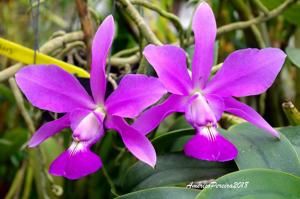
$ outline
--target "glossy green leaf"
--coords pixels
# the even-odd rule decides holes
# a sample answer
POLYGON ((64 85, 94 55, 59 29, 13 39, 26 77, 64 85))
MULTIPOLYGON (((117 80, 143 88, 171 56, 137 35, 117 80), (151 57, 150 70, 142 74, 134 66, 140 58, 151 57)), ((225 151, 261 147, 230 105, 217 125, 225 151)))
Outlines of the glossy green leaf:
POLYGON ((297 154, 293 146, 290 142, 285 136, 281 134, 280 140, 271 136, 263 130, 256 127, 248 123, 243 123, 232 127, 229 131, 220 130, 223 134, 226 137, 232 142, 233 142, 238 149, 239 153, 235 161, 239 169, 260 168, 268 168, 280 170, 300 176, 300 162, 297 154))
POLYGON ((292 63, 298 67, 300 67, 300 49, 296 48, 286 48, 286 50, 285 50, 289 59, 293 62, 292 63))
POLYGON ((117 199, 194 199, 197 195, 199 192, 199 191, 191 189, 174 187, 159 187, 157 188, 147 189, 135 192, 130 193, 116 198, 117 199))
POLYGON ((300 178, 284 172, 274 170, 266 169, 249 169, 232 173, 224 176, 216 180, 216 182, 210 188, 206 188, 200 192, 196 199, 300 199, 300 178))
POLYGON ((161 135, 156 137, 152 140, 152 144, 153 144, 155 148, 157 153, 159 154, 166 151, 170 151, 170 150, 179 138, 189 135, 193 135, 195 134, 195 130, 192 128, 188 128, 184 129, 181 129, 172 131, 161 135))
POLYGON ((236 170, 236 165, 232 162, 228 162, 224 163, 203 161, 187 157, 182 154, 167 154, 169 155, 158 156, 157 163, 155 169, 153 169, 145 164, 140 162, 137 163, 131 167, 123 178, 122 182, 122 186, 124 190, 128 191, 133 190, 138 190, 155 187, 173 185, 181 183, 187 184, 192 181, 196 181, 214 178, 221 176, 232 171, 236 170))
POLYGON ((299 158, 300 156, 300 126, 290 126, 292 127, 288 127, 280 128, 279 130, 284 136, 288 138, 291 143, 294 147, 298 155, 299 158))

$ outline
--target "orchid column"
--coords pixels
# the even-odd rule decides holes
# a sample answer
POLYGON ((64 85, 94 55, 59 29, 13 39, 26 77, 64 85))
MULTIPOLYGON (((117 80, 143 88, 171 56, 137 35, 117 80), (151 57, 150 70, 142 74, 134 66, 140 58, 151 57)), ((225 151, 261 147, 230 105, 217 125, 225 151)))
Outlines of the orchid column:
POLYGON ((149 45, 144 49, 144 55, 148 61, 154 68, 159 78, 171 95, 165 102, 148 110, 139 117, 132 126, 142 132, 146 134, 152 130, 169 114, 175 112, 181 112, 185 114, 186 120, 196 129, 196 135, 185 144, 184 150, 186 155, 196 158, 212 161, 227 161, 235 158, 238 152, 235 146, 218 133, 217 129, 217 123, 224 111, 231 113, 245 119, 255 125, 266 130, 266 132, 278 137, 278 132, 271 127, 259 114, 250 107, 237 101, 234 97, 241 97, 255 95, 265 92, 272 84, 280 70, 284 62, 286 56, 280 49, 272 48, 266 48, 261 50, 255 49, 245 49, 236 51, 229 55, 225 60, 222 67, 214 77, 210 80, 210 72, 213 65, 213 59, 214 45, 217 29, 213 13, 210 7, 207 3, 203 2, 198 7, 193 18, 192 28, 194 33, 195 41, 195 48, 192 63, 192 75, 190 77, 186 64, 186 59, 184 50, 174 45, 165 45, 161 46, 149 45))

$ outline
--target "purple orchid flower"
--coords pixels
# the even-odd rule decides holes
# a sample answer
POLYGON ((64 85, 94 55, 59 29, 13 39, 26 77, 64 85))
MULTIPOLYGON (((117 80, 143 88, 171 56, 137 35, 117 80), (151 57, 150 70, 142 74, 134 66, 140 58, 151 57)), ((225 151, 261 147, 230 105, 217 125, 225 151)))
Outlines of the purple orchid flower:
POLYGON ((175 112, 180 112, 185 113, 185 119, 196 129, 196 135, 187 142, 184 147, 185 154, 194 158, 212 161, 227 161, 235 158, 238 152, 235 146, 223 137, 216 129, 218 121, 224 111, 231 113, 240 117, 263 129, 275 137, 279 137, 278 132, 271 127, 257 112, 250 107, 233 98, 260 94, 266 91, 272 84, 280 70, 284 62, 286 56, 280 49, 270 48, 266 48, 261 50, 255 49, 245 49, 236 51, 229 55, 225 60, 222 67, 213 78, 209 80, 210 72, 213 65, 213 51, 217 28, 213 13, 210 6, 204 2, 199 5, 193 17, 192 27, 195 38, 195 49, 192 61, 192 75, 190 77, 186 64, 186 58, 184 50, 178 47, 171 45, 156 46, 152 45, 148 45, 144 50, 144 55, 148 61, 154 68, 160 80, 171 94, 167 100, 162 103, 147 110, 131 126, 146 134, 152 130, 169 114, 175 112))
POLYGON ((35 147, 49 137, 54 135, 63 129, 69 127, 73 130, 73 141, 69 149, 62 153, 51 165, 49 172, 54 175, 63 176, 69 179, 77 179, 94 172, 103 166, 100 158, 95 153, 91 152, 90 147, 98 141, 104 135, 104 128, 103 124, 108 128, 117 130, 121 136, 124 143, 128 150, 140 160, 148 164, 153 167, 156 162, 156 153, 151 143, 146 136, 128 125, 123 118, 134 118, 144 109, 157 101, 167 92, 162 84, 156 78, 143 75, 126 75, 121 81, 117 89, 105 100, 106 81, 105 72, 106 59, 114 36, 114 24, 113 17, 109 16, 103 22, 97 32, 93 41, 92 52, 92 62, 90 82, 93 98, 88 95, 77 79, 65 71, 54 65, 34 65, 23 68, 16 75, 17 84, 31 103, 38 108, 58 113, 66 113, 63 117, 45 124, 38 129, 29 142, 29 147, 35 147))

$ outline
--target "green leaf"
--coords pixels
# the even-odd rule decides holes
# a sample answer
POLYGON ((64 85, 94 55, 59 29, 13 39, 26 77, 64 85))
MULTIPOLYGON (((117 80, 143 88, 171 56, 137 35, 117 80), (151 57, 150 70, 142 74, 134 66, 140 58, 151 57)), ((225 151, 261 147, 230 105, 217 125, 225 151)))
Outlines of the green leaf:
POLYGON ((4 84, 0 84, 0 102, 7 100, 11 103, 14 103, 14 97, 11 90, 6 86, 4 84))
POLYGON ((4 136, 1 138, 7 142, 5 143, 11 143, 7 145, 3 144, 0 144, 0 162, 3 161, 4 161, 11 156, 16 153, 19 152, 22 146, 27 140, 28 132, 24 129, 19 128, 15 128, 4 133, 4 136))
POLYGON ((199 192, 199 191, 191 189, 184 188, 168 187, 159 187, 157 188, 147 189, 135 192, 130 193, 116 198, 117 199, 194 199, 197 195, 199 192))
POLYGON ((298 155, 299 158, 300 156, 300 126, 290 126, 292 127, 288 127, 280 128, 279 130, 284 136, 288 138, 291 143, 294 147, 294 148, 296 151, 298 155))
POLYGON ((232 173, 224 176, 216 180, 215 187, 206 188, 200 192, 196 199, 262 199, 300 199, 300 178, 286 173, 274 170, 266 169, 249 169, 232 173), (222 187, 229 186, 226 188, 217 188, 217 186, 222 187))
POLYGON ((161 135, 156 137, 152 140, 152 143, 155 148, 157 153, 160 154, 166 151, 170 151, 170 150, 175 142, 176 143, 177 142, 175 141, 184 136, 190 135, 194 135, 195 134, 195 130, 192 128, 188 128, 184 129, 181 129, 172 131, 161 135))
MULTIPOLYGON (((300 21, 298 20, 300 16, 300 11, 299 13, 300 8, 300 4, 298 3, 294 3, 294 4, 284 11, 282 15, 287 21, 294 24, 298 26, 300 26, 300 21)), ((281 4, 285 2, 285 0, 261 0, 264 5, 270 10, 277 8, 281 4)))
POLYGON ((239 169, 258 168, 268 168, 280 170, 300 176, 300 162, 297 154, 293 146, 285 136, 281 134, 280 140, 271 136, 263 130, 256 127, 248 123, 243 123, 233 127, 227 132, 220 129, 220 133, 221 131, 238 149, 239 153, 235 161, 239 169))
POLYGON ((181 183, 185 183, 185 185, 192 181, 200 180, 204 180, 214 178, 221 176, 225 174, 236 170, 236 165, 232 162, 228 162, 224 163, 203 161, 187 157, 182 154, 167 154, 169 155, 158 156, 156 165, 155 170, 145 164, 140 162, 137 163, 130 168, 124 177, 122 181, 122 185, 123 189, 127 191, 134 190, 138 190, 155 187, 173 185, 181 183))
POLYGON ((298 67, 300 67, 300 49, 296 48, 286 48, 286 50, 285 50, 289 59, 290 59, 292 63, 298 67))

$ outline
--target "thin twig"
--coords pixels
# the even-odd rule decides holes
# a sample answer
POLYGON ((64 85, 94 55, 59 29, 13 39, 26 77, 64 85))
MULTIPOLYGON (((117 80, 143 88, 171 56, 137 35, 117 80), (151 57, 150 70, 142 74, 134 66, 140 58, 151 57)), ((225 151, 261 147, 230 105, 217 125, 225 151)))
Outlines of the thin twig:
POLYGON ((118 0, 118 1, 122 6, 125 11, 129 16, 135 23, 138 27, 141 32, 144 36, 146 40, 150 43, 157 44, 155 45, 160 45, 162 44, 159 40, 147 25, 144 20, 133 5, 131 3, 129 0, 118 0))
POLYGON ((252 0, 253 3, 263 14, 268 15, 269 11, 263 4, 260 0, 252 0))
MULTIPOLYGON (((217 35, 219 36, 235 30, 244 29, 256 24, 258 24, 269 20, 279 15, 284 11, 290 6, 294 3, 298 1, 296 0, 286 0, 286 1, 276 8, 271 11, 266 15, 261 15, 247 21, 236 22, 226 25, 219 27, 217 31, 217 35)), ((192 37, 186 42, 188 46, 194 43, 194 37, 192 37)))
POLYGON ((116 66, 121 67, 127 64, 134 64, 138 63, 139 59, 140 61, 140 56, 141 56, 139 52, 137 52, 137 53, 131 56, 122 58, 120 57, 113 57, 111 58, 111 62, 110 62, 112 66, 116 66))
POLYGON ((134 4, 143 6, 158 13, 160 15, 171 21, 177 30, 179 34, 180 40, 183 40, 183 32, 184 30, 182 25, 178 17, 177 16, 162 9, 159 6, 144 0, 131 0, 131 3, 134 4))
POLYGON ((91 64, 91 52, 92 40, 94 32, 92 22, 90 18, 87 0, 76 0, 76 5, 77 9, 80 19, 81 25, 84 35, 84 40, 87 47, 87 62, 89 68, 91 64))
POLYGON ((279 15, 290 6, 298 0, 286 0, 286 1, 275 9, 274 9, 271 11, 266 15, 262 15, 247 21, 237 22, 222 26, 218 28, 218 35, 221 35, 231 31, 239 29, 243 29, 247 28, 252 25, 264 22, 279 15))
POLYGON ((115 57, 122 57, 130 55, 139 51, 139 47, 137 46, 132 48, 131 48, 119 51, 120 52, 115 53, 112 57, 112 58, 115 57))
POLYGON ((23 117, 31 135, 35 132, 35 128, 34 123, 31 118, 25 107, 24 102, 23 96, 22 95, 18 87, 14 78, 9 78, 9 83, 13 93, 16 100, 17 105, 23 117))

